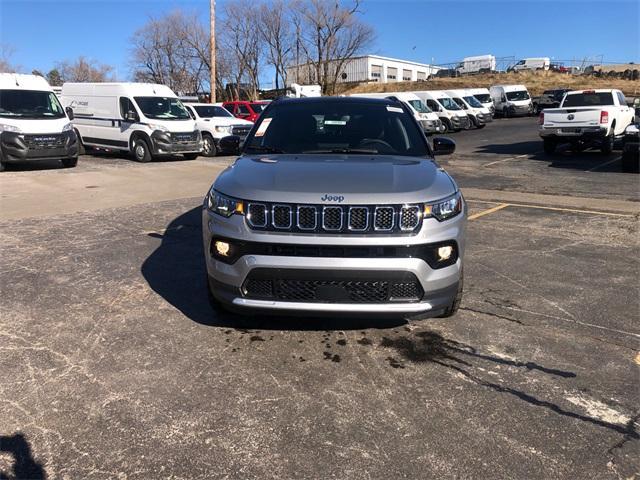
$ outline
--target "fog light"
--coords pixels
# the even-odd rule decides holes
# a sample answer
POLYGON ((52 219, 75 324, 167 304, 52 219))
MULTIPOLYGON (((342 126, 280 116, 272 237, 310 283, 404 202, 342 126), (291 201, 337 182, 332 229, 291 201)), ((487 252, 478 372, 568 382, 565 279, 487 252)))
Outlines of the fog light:
POLYGON ((217 254, 221 255, 222 256, 228 256, 230 251, 230 247, 229 243, 222 241, 217 240, 219 241, 215 241, 215 247, 217 254))
POLYGON ((438 253, 439 261, 444 261, 448 260, 451 256, 453 252, 453 247, 451 246, 443 246, 438 248, 437 253, 438 253))

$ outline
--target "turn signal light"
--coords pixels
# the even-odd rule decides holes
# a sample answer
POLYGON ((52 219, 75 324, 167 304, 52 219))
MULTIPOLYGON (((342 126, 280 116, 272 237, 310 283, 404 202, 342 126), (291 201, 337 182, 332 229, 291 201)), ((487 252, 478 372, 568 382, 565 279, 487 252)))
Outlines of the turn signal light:
POLYGON ((600 118, 600 122, 601 124, 605 124, 608 123, 608 112, 606 111, 601 111, 600 118))

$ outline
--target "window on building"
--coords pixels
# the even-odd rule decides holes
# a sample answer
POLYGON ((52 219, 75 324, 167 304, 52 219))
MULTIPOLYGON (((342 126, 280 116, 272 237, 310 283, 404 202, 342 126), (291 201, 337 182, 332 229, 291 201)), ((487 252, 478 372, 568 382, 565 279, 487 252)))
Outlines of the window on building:
POLYGON ((376 80, 377 81, 382 78, 383 69, 383 65, 372 65, 371 68, 371 78, 376 80))
POLYGON ((403 72, 402 77, 403 81, 411 81, 412 79, 412 72, 411 70, 403 69, 403 72))
POLYGON ((387 70, 387 80, 397 80, 398 70, 397 68, 392 67, 388 67, 387 70))
POLYGON ((420 71, 418 71, 417 74, 417 81, 426 80, 426 72, 420 71))

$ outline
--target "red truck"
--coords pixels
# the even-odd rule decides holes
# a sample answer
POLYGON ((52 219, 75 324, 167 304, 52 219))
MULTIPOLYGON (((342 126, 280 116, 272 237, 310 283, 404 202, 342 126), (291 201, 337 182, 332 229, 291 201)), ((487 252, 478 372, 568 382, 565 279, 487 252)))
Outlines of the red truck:
POLYGON ((253 122, 255 122, 268 103, 263 101, 229 101, 224 103, 221 105, 236 117, 253 122))

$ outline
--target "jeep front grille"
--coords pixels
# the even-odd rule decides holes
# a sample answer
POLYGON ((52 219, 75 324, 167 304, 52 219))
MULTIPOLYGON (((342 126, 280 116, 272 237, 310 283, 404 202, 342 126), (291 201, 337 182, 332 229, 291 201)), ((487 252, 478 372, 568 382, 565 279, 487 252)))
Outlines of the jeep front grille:
POLYGON ((381 234, 400 233, 408 234, 416 232, 422 226, 422 207, 418 205, 385 205, 379 206, 371 205, 367 206, 333 205, 276 204, 248 202, 246 212, 246 223, 252 230, 283 231, 295 233, 320 233, 339 234, 350 233, 354 234, 377 233, 381 234))

